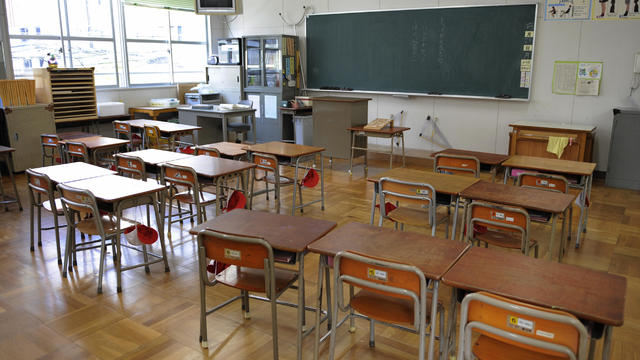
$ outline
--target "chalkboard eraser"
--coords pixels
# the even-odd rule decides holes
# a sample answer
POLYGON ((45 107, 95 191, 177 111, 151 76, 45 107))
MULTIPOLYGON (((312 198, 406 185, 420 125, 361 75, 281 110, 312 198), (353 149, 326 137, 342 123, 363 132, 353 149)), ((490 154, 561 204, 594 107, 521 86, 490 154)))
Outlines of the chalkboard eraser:
POLYGON ((340 90, 340 88, 339 87, 331 86, 321 86, 320 89, 323 90, 340 90))
POLYGON ((510 99, 511 97, 511 95, 505 94, 502 94, 495 96, 496 98, 505 99, 510 99))
POLYGON ((344 87, 342 88, 341 89, 341 90, 346 91, 353 91, 353 90, 352 88, 344 87))
POLYGON ((440 92, 431 91, 433 92, 428 92, 428 95, 442 95, 442 93, 440 92))

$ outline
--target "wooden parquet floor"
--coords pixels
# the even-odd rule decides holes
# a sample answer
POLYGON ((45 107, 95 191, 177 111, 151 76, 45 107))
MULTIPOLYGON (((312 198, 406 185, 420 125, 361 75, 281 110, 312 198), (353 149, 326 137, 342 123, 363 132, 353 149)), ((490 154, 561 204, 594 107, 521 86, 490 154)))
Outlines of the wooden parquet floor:
MULTIPOLYGON (((102 296, 96 293, 99 252, 91 251, 78 254, 78 265, 67 279, 63 279, 57 262, 53 231, 43 232, 43 246, 29 252, 29 216, 25 177, 22 173, 17 179, 25 211, 21 212, 12 204, 9 212, 0 211, 0 359, 186 359, 197 358, 226 359, 271 359, 271 320, 268 304, 251 301, 252 318, 244 321, 238 301, 208 317, 209 349, 201 349, 198 342, 199 324, 199 304, 196 248, 194 240, 188 233, 191 223, 177 224, 171 229, 173 240, 167 240, 170 273, 164 273, 162 264, 153 265, 149 274, 140 268, 123 273, 123 293, 117 294, 113 262, 108 258, 102 296)), ((640 359, 640 192, 608 188, 595 180, 587 235, 579 251, 569 247, 564 262, 627 276, 628 286, 624 326, 613 329, 612 359, 640 359)), ((353 177, 347 173, 348 162, 334 160, 333 168, 326 171, 326 210, 321 212, 319 204, 306 208, 303 215, 336 221, 339 225, 349 222, 368 222, 372 187, 365 179, 361 166, 355 168, 353 177)), ((357 331, 351 335, 343 325, 338 331, 337 356, 343 359, 415 359, 418 343, 416 335, 377 325, 375 349, 368 346, 368 323, 357 320, 357 331)), ((295 359, 295 308, 278 307, 279 348, 282 359, 295 359)), ((315 296, 318 257, 312 254, 306 257, 307 302, 311 303, 315 296)), ((211 306, 237 293, 219 286, 207 291, 211 306)), ((268 202, 262 195, 253 203, 256 211, 274 211, 273 197, 268 202)), ((384 171, 388 160, 381 158, 371 160, 370 174, 384 171)), ((406 167, 431 169, 431 161, 422 159, 410 159, 406 167)), ((533 236, 537 239, 548 238, 550 227, 535 224, 533 236)), ((282 197, 282 213, 290 210, 291 188, 285 188, 282 197)), ((312 357, 313 339, 311 335, 303 341, 304 358, 312 357)), ((139 260, 139 255, 125 249, 124 264, 139 260)), ((317 189, 305 190, 305 200, 320 196, 317 189)), ((546 256, 548 241, 541 240, 540 256, 546 256)), ((297 294, 293 290, 283 295, 284 299, 295 301, 297 294)), ((441 291, 447 305, 450 291, 445 285, 441 291)), ((51 214, 44 213, 43 225, 52 224, 51 214)), ((329 344, 322 344, 321 357, 326 358, 329 344)), ((128 212, 129 217, 142 216, 140 211, 133 209, 128 212)), ((12 190, 4 177, 7 192, 12 190)), ((409 227, 406 231, 424 231, 409 227)), ((574 211, 576 225, 578 211, 574 211)), ((307 313, 310 322, 313 313, 307 313)), ((61 237, 66 234, 63 227, 61 237)))

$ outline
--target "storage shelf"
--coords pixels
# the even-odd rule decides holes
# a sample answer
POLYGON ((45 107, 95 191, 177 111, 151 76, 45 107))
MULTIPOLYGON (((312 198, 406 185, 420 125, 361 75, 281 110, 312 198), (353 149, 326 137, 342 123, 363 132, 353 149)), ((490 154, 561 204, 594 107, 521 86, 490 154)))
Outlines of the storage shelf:
POLYGON ((36 94, 39 102, 53 103, 54 107, 54 117, 56 122, 65 122, 97 119, 97 105, 95 89, 94 68, 80 68, 76 69, 68 68, 48 68, 46 69, 34 69, 34 77, 36 81, 36 94))

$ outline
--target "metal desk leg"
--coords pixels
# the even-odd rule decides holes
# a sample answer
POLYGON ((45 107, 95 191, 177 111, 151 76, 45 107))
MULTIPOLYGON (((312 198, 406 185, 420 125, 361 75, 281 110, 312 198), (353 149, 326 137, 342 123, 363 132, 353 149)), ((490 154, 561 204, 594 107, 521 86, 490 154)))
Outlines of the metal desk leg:
POLYGON ((456 229, 457 225, 457 219, 458 217, 460 196, 458 195, 456 195, 456 202, 454 211, 454 215, 452 227, 451 239, 454 240, 455 240, 456 229))
MULTIPOLYGON (((304 285, 304 252, 298 254, 298 262, 299 266, 298 273, 298 296, 297 319, 297 359, 300 360, 302 359, 302 349, 303 331, 305 312, 304 285)), ((321 313, 318 309, 315 313, 321 313)), ((318 332, 318 326, 315 331, 318 332)))
POLYGON ((604 334, 603 346, 602 355, 602 360, 608 360, 610 356, 611 350, 611 345, 612 327, 609 325, 605 325, 604 334))
MULTIPOLYGON (((559 258, 559 262, 561 261, 564 255, 565 251, 565 235, 564 237, 566 225, 568 218, 569 210, 567 207, 563 213, 563 218, 561 230, 560 241, 559 258)), ((569 233, 571 231, 570 227, 569 229, 569 233)))
POLYGON ((253 115, 251 115, 252 126, 253 136, 253 143, 257 143, 256 126, 255 118, 255 114, 253 115))
MULTIPOLYGON (((222 127, 223 137, 223 141, 226 142, 228 141, 227 126, 227 118, 224 114, 223 116, 222 119, 222 127)), ((244 123, 244 120, 243 121, 244 123)))
POLYGON ((162 250, 164 263, 165 267, 165 272, 170 272, 170 270, 166 253, 165 239, 164 234, 164 216, 160 213, 158 205, 158 194, 160 194, 161 199, 161 207, 164 208, 164 201, 163 197, 162 192, 153 194, 153 206, 156 219, 156 223, 158 227, 160 245, 162 250))
MULTIPOLYGON (((433 290, 433 294, 431 306, 430 326, 429 324, 430 332, 427 359, 433 359, 434 346, 435 338, 435 322, 438 317, 437 316, 438 295, 439 281, 434 281, 433 290)), ((442 342, 442 338, 440 341, 442 342)))
MULTIPOLYGON (((220 215, 221 209, 221 205, 220 201, 221 197, 220 187, 220 182, 222 181, 222 177, 220 176, 215 179, 216 191, 216 198, 215 215, 216 217, 220 215)), ((205 207, 204 209, 203 207, 202 212, 206 211, 205 207)))
POLYGON ((586 224, 585 213, 587 193, 587 187, 586 182, 580 194, 580 212, 579 221, 576 233, 576 238, 575 247, 577 250, 580 246, 580 242, 583 232, 586 232, 586 224))
POLYGON ((325 205, 324 186, 324 166, 323 157, 322 153, 320 153, 321 167, 321 210, 324 211, 325 209, 325 205))
POLYGON ((375 212, 375 208, 377 200, 378 190, 378 183, 374 183, 373 194, 371 204, 370 221, 370 225, 373 225, 374 223, 375 212))
MULTIPOLYGON (((451 295, 449 312, 447 322, 447 333, 444 351, 443 352, 445 359, 449 358, 450 353, 454 352, 455 348, 456 330, 455 332, 456 326, 457 300, 457 292, 456 288, 452 288, 451 295)), ((441 344, 443 341, 441 338, 441 344)))
POLYGON ((505 171, 503 183, 506 184, 507 184, 508 179, 508 175, 510 172, 510 167, 505 167, 505 171))
MULTIPOLYGON (((22 207, 20 199, 15 180, 14 175, 13 161, 11 152, 4 155, 2 160, 5 160, 10 180, 12 184, 15 196, 15 201, 18 205, 20 211, 23 211, 23 207, 22 207)), ((2 188, 2 201, 4 201, 4 193, 3 186, 0 180, 0 188, 2 188)), ((5 202, 5 211, 8 211, 7 204, 5 202)), ((0 179, 1 181, 1 174, 0 179)))
POLYGON ((492 164, 490 172, 492 176, 491 181, 494 182, 497 174, 497 166, 492 164))
POLYGON ((351 176, 352 172, 353 162, 354 153, 354 149, 356 133, 355 131, 351 131, 351 145, 349 163, 349 173, 351 176))
MULTIPOLYGON (((556 225, 558 214, 553 214, 552 217, 552 222, 551 235, 549 247, 549 260, 553 260, 554 255, 553 257, 554 248, 556 225)), ((560 255, 557 260, 560 261, 560 255)))
POLYGON ((313 359, 316 360, 318 359, 320 336, 320 327, 322 295, 323 281, 323 265, 327 260, 327 255, 320 255, 318 266, 318 277, 317 284, 316 301, 315 308, 316 306, 315 319, 315 330, 313 359))
POLYGON ((466 226, 467 218, 468 205, 468 201, 465 200, 464 203, 463 219, 462 221, 460 234, 459 241, 461 242, 465 241, 464 236, 464 226, 466 226))
MULTIPOLYGON (((592 174, 587 177, 587 186, 586 199, 591 199, 591 192, 592 186, 593 174, 592 174)), ((588 207, 585 202, 585 207, 586 207, 585 211, 585 215, 583 231, 585 234, 587 230, 588 215, 589 211, 589 207, 588 207)))
MULTIPOLYGON (((299 161, 298 163, 299 158, 296 158, 295 163, 294 182, 294 186, 292 186, 293 190, 292 204, 291 215, 293 216, 295 215, 296 205, 296 193, 297 187, 298 179, 299 161)), ((301 210, 303 209, 302 208, 304 204, 301 205, 301 210)), ((293 157, 291 160, 293 161, 293 157)), ((280 199, 277 200, 280 201, 280 199)))
POLYGON ((392 135, 390 138, 390 157, 390 161, 389 168, 392 169, 393 167, 393 141, 394 139, 392 135))
POLYGON ((405 167, 405 147, 404 138, 404 134, 403 131, 400 135, 401 139, 402 149, 402 167, 405 167))

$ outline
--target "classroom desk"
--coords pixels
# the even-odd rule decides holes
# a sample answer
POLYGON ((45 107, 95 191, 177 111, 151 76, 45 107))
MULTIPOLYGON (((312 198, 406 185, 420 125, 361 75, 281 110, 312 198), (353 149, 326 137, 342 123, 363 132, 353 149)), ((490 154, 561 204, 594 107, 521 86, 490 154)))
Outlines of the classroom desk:
POLYGON ((125 146, 131 142, 125 139, 119 139, 107 137, 99 136, 93 136, 89 137, 84 137, 65 140, 59 140, 65 146, 68 141, 83 143, 85 144, 89 153, 91 160, 94 164, 97 164, 98 154, 104 152, 117 151, 120 147, 125 146))
MULTIPOLYGON (((566 219, 568 215, 567 211, 575 199, 575 195, 530 188, 517 187, 505 184, 489 182, 482 180, 460 192, 460 196, 465 199, 465 205, 464 218, 466 222, 467 205, 469 201, 476 200, 521 207, 527 210, 541 211, 552 215, 552 226, 549 250, 549 258, 553 259, 554 244, 557 218, 559 214, 564 213, 566 219)), ((563 221, 561 235, 560 248, 562 250, 564 241, 562 241, 565 227, 565 221, 563 221)), ((560 262, 562 251, 560 250, 558 260, 560 262)), ((461 232, 461 242, 462 240, 462 230, 461 232)))
POLYGON ((302 208, 317 202, 321 202, 321 209, 324 210, 324 163, 322 153, 325 149, 321 147, 293 144, 275 141, 265 143, 247 146, 246 148, 251 158, 251 153, 255 152, 273 155, 280 158, 289 158, 289 165, 295 166, 294 179, 297 183, 299 179, 298 174, 301 161, 311 160, 315 160, 316 153, 320 155, 321 169, 320 167, 321 198, 296 206, 296 189, 294 185, 293 190, 293 194, 291 215, 294 215, 297 208, 302 208))
POLYGON ((56 133, 59 139, 62 140, 73 140, 79 138, 84 138, 89 137, 100 136, 102 135, 97 134, 80 131, 66 131, 64 132, 58 132, 56 133))
MULTIPOLYGON (((611 342, 611 327, 623 325, 626 290, 626 278, 600 271, 523 256, 519 254, 478 247, 473 247, 462 256, 444 276, 443 283, 461 290, 471 292, 484 291, 535 305, 569 312, 579 318, 598 324, 604 325, 604 333, 603 360, 609 357, 611 342)), ((454 315, 456 296, 452 296, 452 305, 450 314, 454 315)), ((590 352, 590 359, 593 355, 595 341, 592 337, 590 352)), ((451 316, 449 324, 455 327, 455 317, 451 316)))
MULTIPOLYGON (((276 250, 291 252, 295 253, 299 274, 297 316, 297 359, 302 359, 302 339, 315 329, 309 329, 303 333, 303 327, 305 322, 304 273, 304 256, 307 252, 307 246, 320 238, 336 227, 335 222, 304 217, 299 217, 241 209, 237 209, 207 221, 191 229, 190 234, 195 235, 202 230, 208 229, 237 235, 259 237, 264 239, 276 250)), ((261 298, 251 295, 252 298, 261 298)), ((317 313, 321 310, 316 308, 317 313)))
MULTIPOLYGON (((256 124, 255 115, 256 109, 252 108, 224 109, 217 105, 213 105, 212 109, 200 109, 194 108, 190 105, 182 106, 178 107, 179 113, 180 124, 199 125, 204 125, 201 119, 213 118, 216 119, 221 119, 222 125, 222 139, 224 142, 228 141, 228 136, 227 131, 229 119, 235 117, 242 117, 244 122, 245 117, 251 117, 251 127, 253 134, 253 140, 255 143, 256 135, 256 124)), ((217 129, 215 125, 213 126, 203 126, 199 136, 203 142, 208 142, 215 141, 217 129)))
POLYGON ((471 156, 476 157, 479 161, 481 165, 486 165, 490 167, 490 172, 492 176, 492 181, 495 181, 495 179, 498 167, 506 160, 511 156, 501 154, 481 152, 466 150, 449 148, 441 151, 434 152, 430 155, 433 157, 438 154, 456 155, 465 156, 471 156))
POLYGON ((246 144, 229 142, 218 142, 216 143, 201 145, 197 147, 208 149, 214 149, 218 150, 223 157, 228 157, 236 160, 244 156, 247 152, 245 149, 247 145, 246 144))
POLYGON ((460 194, 463 190, 481 180, 470 176, 453 175, 449 174, 436 173, 432 171, 400 168, 388 170, 378 175, 367 178, 367 181, 374 183, 370 219, 370 224, 373 225, 375 213, 375 208, 379 193, 379 180, 385 177, 410 182, 428 183, 434 187, 436 193, 444 193, 456 198, 453 221, 451 238, 455 239, 460 194))
POLYGON ((4 204, 5 211, 9 211, 8 210, 7 204, 12 203, 17 203, 20 211, 23 210, 14 178, 13 157, 14 148, 3 146, 0 145, 0 162, 4 162, 6 164, 10 179, 12 183, 15 197, 14 199, 6 197, 5 198, 4 187, 2 184, 2 174, 0 170, 0 204, 4 204))
POLYGON ((390 157, 389 168, 392 168, 393 156, 393 147, 394 139, 399 137, 401 139, 402 147, 402 166, 405 167, 404 132, 411 129, 407 127, 388 126, 381 129, 366 129, 364 124, 359 126, 349 127, 347 129, 351 135, 351 143, 350 141, 351 149, 349 159, 350 165, 349 172, 351 175, 354 155, 354 150, 363 150, 364 154, 364 168, 366 173, 368 167, 367 162, 367 151, 382 153, 385 154, 389 154, 390 157), (365 141, 365 147, 358 147, 356 144, 356 136, 372 137, 385 138, 390 139, 390 143, 391 147, 389 152, 369 150, 365 141))
POLYGON ((42 174, 47 175, 54 184, 63 183, 80 180, 116 174, 116 172, 108 169, 83 162, 74 162, 70 163, 34 168, 30 169, 33 171, 42 174))
POLYGON ((511 168, 515 168, 552 173, 563 175, 573 175, 580 176, 581 180, 578 184, 570 184, 570 187, 581 188, 580 199, 580 218, 577 231, 575 247, 579 249, 581 233, 586 232, 586 225, 588 217, 588 212, 587 199, 590 199, 593 173, 597 164, 593 163, 558 159, 553 159, 519 155, 515 155, 503 163, 506 168, 504 182, 507 182, 509 173, 511 168))
POLYGON ((167 162, 178 160, 194 156, 189 154, 179 152, 175 152, 157 149, 145 149, 143 150, 134 151, 122 153, 122 155, 134 156, 140 158, 145 164, 145 169, 147 173, 154 173, 157 177, 158 181, 160 173, 158 168, 160 164, 167 162))
MULTIPOLYGON (((122 122, 128 123, 130 126, 144 131, 144 126, 157 126, 161 133, 167 134, 170 139, 172 150, 175 146, 175 141, 176 137, 186 135, 191 136, 194 143, 197 143, 197 136, 194 131, 202 129, 202 127, 189 125, 172 123, 164 121, 160 121, 145 119, 136 119, 132 120, 127 120, 122 122)), ((145 145, 145 140, 146 136, 143 136, 143 148, 145 145)))
POLYGON ((156 107, 149 106, 145 107, 130 107, 129 112, 132 119, 134 119, 136 113, 141 113, 150 116, 153 120, 157 120, 158 116, 165 113, 174 113, 178 112, 177 107, 156 107))
MULTIPOLYGON (((471 245, 416 233, 400 231, 357 223, 349 223, 342 226, 308 246, 309 251, 320 254, 321 258, 319 262, 317 289, 317 297, 316 308, 320 309, 321 303, 323 280, 323 270, 328 269, 328 256, 334 256, 340 251, 350 251, 395 262, 410 264, 420 269, 433 283, 433 293, 431 311, 431 328, 427 359, 433 359, 435 333, 433 326, 437 313, 438 293, 439 283, 443 276, 470 247, 471 245)), ((314 359, 317 359, 320 334, 316 331, 314 351, 314 359)), ((319 331, 320 320, 320 313, 316 311, 315 326, 319 331)), ((339 324, 332 324, 336 329, 339 324)), ((445 342, 441 338, 441 343, 445 342)))
MULTIPOLYGON (((156 222, 159 226, 159 239, 162 251, 162 256, 157 255, 143 250, 145 255, 145 262, 124 267, 122 265, 121 236, 116 236, 117 261, 115 265, 117 273, 117 292, 122 292, 122 272, 143 266, 147 269, 149 265, 159 262, 164 262, 165 272, 169 271, 164 240, 163 220, 158 207, 158 194, 165 190, 166 186, 151 182, 133 179, 116 175, 106 175, 68 182, 64 184, 79 189, 88 190, 94 195, 100 206, 107 207, 111 213, 115 213, 118 225, 116 233, 121 233, 120 224, 123 210, 130 208, 148 204, 153 206, 156 222), (147 262, 148 254, 157 259, 147 262)), ((68 262, 70 255, 70 242, 75 234, 67 236, 66 255, 68 262)))
MULTIPOLYGON (((202 155, 199 156, 192 156, 168 162, 168 164, 182 166, 192 168, 199 177, 210 179, 215 183, 216 191, 216 199, 221 199, 220 185, 227 179, 237 176, 241 176, 243 180, 243 192, 247 195, 247 182, 242 174, 257 166, 251 163, 202 155)), ((216 207, 216 215, 220 215, 220 204, 218 203, 216 207)))

